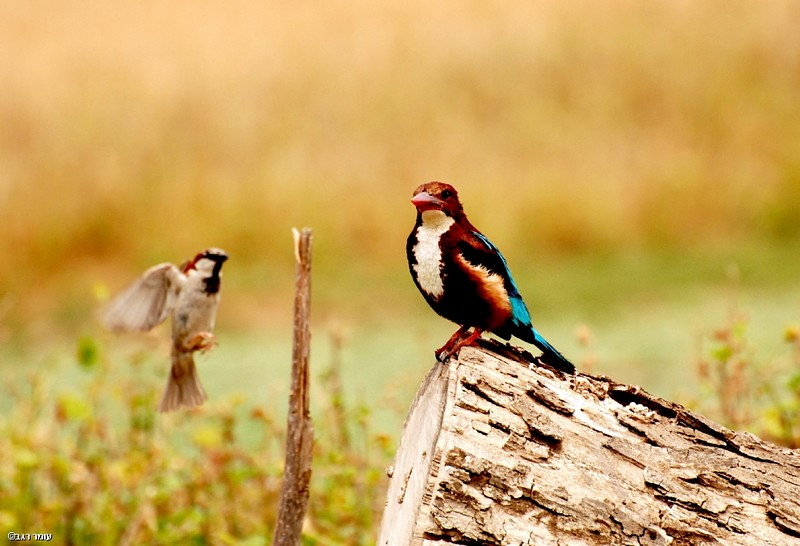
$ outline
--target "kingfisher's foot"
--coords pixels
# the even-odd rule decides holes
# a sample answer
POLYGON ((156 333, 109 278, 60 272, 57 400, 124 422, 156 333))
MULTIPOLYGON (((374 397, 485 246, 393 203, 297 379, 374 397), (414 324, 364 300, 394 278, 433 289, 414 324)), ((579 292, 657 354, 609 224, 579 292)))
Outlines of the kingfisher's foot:
POLYGON ((468 336, 464 337, 470 327, 462 327, 455 332, 444 346, 435 351, 436 358, 439 362, 444 363, 452 356, 457 354, 460 351, 461 347, 470 345, 480 336, 483 330, 476 327, 468 336))
POLYGON ((454 355, 458 353, 462 347, 471 345, 479 338, 483 331, 479 328, 475 328, 473 332, 467 337, 461 340, 455 344, 451 351, 451 355, 454 355))
POLYGON ((435 356, 438 361, 442 363, 446 362, 453 352, 453 348, 456 344, 464 335, 469 328, 462 326, 452 335, 444 345, 435 351, 435 356))
POLYGON ((437 361, 443 364, 448 360, 450 356, 450 352, 445 349, 447 348, 443 346, 435 351, 435 357, 437 361))

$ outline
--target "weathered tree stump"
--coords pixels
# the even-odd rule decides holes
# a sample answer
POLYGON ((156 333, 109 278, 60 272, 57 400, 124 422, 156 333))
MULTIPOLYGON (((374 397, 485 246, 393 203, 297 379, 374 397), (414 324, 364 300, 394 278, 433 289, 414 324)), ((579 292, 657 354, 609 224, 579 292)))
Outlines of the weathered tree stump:
POLYGON ((425 380, 410 410, 393 468, 378 546, 458 544, 463 545, 707 545, 800 545, 800 452, 778 447, 746 433, 731 431, 677 404, 657 398, 638 387, 619 384, 607 378, 580 374, 570 376, 534 363, 531 356, 492 342, 482 342, 480 347, 466 347, 446 365, 436 365, 425 380))

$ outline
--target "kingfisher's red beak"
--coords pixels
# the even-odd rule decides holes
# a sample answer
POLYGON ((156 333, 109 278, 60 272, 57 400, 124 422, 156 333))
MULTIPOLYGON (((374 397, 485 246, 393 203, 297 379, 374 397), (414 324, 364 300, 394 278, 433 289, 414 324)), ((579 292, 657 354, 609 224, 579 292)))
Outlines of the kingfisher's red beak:
POLYGON ((412 197, 411 201, 419 211, 424 211, 428 210, 441 209, 445 203, 442 200, 424 191, 412 197))

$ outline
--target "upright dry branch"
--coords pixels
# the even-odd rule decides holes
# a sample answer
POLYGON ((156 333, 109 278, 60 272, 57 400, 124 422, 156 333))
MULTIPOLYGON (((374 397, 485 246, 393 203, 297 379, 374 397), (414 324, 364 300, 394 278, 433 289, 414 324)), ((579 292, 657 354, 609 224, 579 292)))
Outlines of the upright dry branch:
POLYGON ((287 421, 287 433, 286 454, 281 499, 273 542, 273 546, 296 546, 300 544, 303 522, 308 504, 312 457, 313 431, 309 409, 309 363, 310 329, 309 325, 311 282, 311 252, 312 232, 310 228, 305 228, 300 232, 293 230, 297 263, 294 308, 294 331, 291 388, 287 421))
POLYGON ((800 545, 800 451, 779 448, 746 433, 731 431, 679 405, 650 395, 641 388, 583 374, 567 375, 537 364, 521 353, 487 341, 476 347, 467 347, 446 365, 436 364, 419 391, 406 422, 393 469, 378 546, 439 545, 493 546, 608 545, 664 546, 705 545, 774 546, 800 545))

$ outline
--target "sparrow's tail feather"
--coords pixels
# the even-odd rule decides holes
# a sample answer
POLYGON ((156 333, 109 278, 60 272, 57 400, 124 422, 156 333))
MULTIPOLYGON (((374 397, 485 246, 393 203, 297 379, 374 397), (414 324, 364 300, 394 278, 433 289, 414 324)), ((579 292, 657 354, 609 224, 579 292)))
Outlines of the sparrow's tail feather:
POLYGON ((158 407, 158 412, 168 412, 183 408, 192 408, 200 405, 208 398, 199 380, 192 352, 173 353, 172 366, 167 385, 158 407))
POLYGON ((571 374, 575 373, 575 366, 550 344, 535 330, 533 330, 534 337, 533 344, 543 352, 542 360, 554 367, 571 374))

